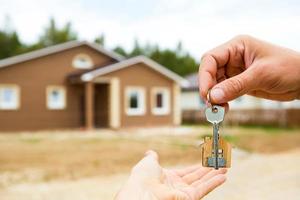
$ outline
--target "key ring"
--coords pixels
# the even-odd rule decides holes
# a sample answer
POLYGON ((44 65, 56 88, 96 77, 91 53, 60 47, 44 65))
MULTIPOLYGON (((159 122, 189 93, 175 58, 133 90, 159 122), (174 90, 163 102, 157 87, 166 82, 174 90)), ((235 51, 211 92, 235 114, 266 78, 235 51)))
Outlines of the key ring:
POLYGON ((212 105, 210 99, 210 92, 211 90, 209 88, 206 98, 207 98, 207 102, 211 105, 212 105))
POLYGON ((210 93, 211 89, 209 89, 206 98, 207 96, 207 103, 211 106, 212 110, 212 112, 217 113, 218 112, 218 108, 216 107, 214 107, 216 106, 211 103, 210 93))

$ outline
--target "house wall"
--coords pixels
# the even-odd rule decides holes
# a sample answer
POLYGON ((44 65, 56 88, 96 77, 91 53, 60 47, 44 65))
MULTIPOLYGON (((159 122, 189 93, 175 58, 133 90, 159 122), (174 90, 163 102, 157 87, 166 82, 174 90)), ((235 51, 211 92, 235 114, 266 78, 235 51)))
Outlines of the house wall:
POLYGON ((199 94, 199 91, 182 91, 181 94, 181 109, 184 110, 197 110, 204 109, 205 107, 205 103, 201 98, 199 94))
POLYGON ((174 102, 173 95, 173 85, 174 81, 167 78, 165 76, 143 64, 137 64, 105 75, 101 78, 110 78, 114 77, 119 79, 120 83, 120 103, 121 127, 142 126, 150 126, 169 125, 173 125, 173 106, 174 102), (132 86, 143 87, 146 91, 146 113, 141 116, 128 116, 125 111, 125 90, 127 86, 132 86), (165 87, 169 88, 170 92, 170 113, 166 115, 156 115, 152 114, 151 109, 151 89, 154 87, 165 87))
POLYGON ((67 74, 81 71, 72 67, 72 60, 74 56, 80 53, 88 54, 92 59, 96 66, 104 64, 113 63, 112 59, 87 46, 78 47, 28 61, 3 68, 0 68, 0 84, 17 84, 20 88, 20 108, 17 110, 0 110, 0 131, 11 131, 47 129, 72 128, 76 128, 82 125, 83 108, 82 107, 83 87, 79 85, 69 85, 67 79, 67 74), (46 88, 50 85, 63 85, 67 90, 67 104, 65 110, 48 110, 46 104, 46 88))

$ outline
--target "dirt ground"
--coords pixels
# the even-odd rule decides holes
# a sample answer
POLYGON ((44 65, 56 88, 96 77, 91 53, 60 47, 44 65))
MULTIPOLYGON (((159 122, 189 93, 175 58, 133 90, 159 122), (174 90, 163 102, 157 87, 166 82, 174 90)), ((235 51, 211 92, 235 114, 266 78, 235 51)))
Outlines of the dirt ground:
MULTIPOLYGON (((60 133, 51 132, 12 134, 0 134, 0 199, 7 200, 87 200, 112 199, 127 177, 131 166, 139 160, 145 150, 151 148, 159 152, 163 166, 176 167, 185 166, 199 160, 198 145, 202 137, 210 132, 210 127, 182 127, 178 128, 126 130, 120 132, 106 131, 100 131, 82 134, 73 131, 60 133)), ((227 128, 223 131, 231 134, 226 134, 227 139, 237 147, 233 149, 233 165, 228 174, 228 181, 221 187, 209 194, 205 199, 210 200, 226 199, 231 200, 263 199, 268 200, 286 199, 291 200, 299 199, 300 193, 300 138, 299 129, 282 130, 278 129, 250 128, 227 128)))
MULTIPOLYGON (((209 194, 205 199, 208 200, 254 200, 283 200, 281 199, 295 200, 299 199, 300 193, 300 149, 274 155, 251 154, 235 150, 234 153, 233 167, 230 169, 227 182, 223 186, 209 194)), ((120 174, 107 177, 99 177, 87 178, 74 181, 54 181, 43 183, 20 184, 12 186, 0 191, 0 197, 4 200, 52 200, 56 199, 63 200, 93 200, 112 199, 127 177, 127 174, 120 174)))

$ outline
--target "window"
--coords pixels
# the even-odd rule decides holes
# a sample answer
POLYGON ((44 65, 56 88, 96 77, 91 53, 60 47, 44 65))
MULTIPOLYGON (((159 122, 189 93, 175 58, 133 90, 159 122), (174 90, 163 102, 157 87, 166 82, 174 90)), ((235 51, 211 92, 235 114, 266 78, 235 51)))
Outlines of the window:
POLYGON ((139 87, 130 87, 126 88, 126 96, 125 100, 126 106, 125 105, 127 115, 144 115, 145 113, 145 91, 143 88, 139 87))
POLYGON ((79 54, 75 56, 72 63, 73 67, 80 69, 89 69, 93 67, 93 62, 89 55, 83 54, 79 54))
POLYGON ((156 115, 166 115, 170 113, 170 92, 168 88, 153 88, 152 93, 152 113, 156 115))
POLYGON ((20 104, 20 91, 18 86, 12 85, 6 85, 8 86, 3 85, 5 86, 0 86, 0 109, 3 110, 15 110, 19 108, 20 104))
POLYGON ((48 109, 52 109, 56 110, 63 109, 66 107, 66 91, 64 87, 58 86, 49 86, 47 89, 47 107, 48 109))

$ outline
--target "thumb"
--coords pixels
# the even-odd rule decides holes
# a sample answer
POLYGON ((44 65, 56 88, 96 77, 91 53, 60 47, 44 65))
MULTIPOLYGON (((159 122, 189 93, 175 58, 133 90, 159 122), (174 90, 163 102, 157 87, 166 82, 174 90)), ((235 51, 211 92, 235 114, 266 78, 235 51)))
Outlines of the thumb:
POLYGON ((210 97, 212 102, 216 104, 221 104, 226 103, 247 93, 251 90, 255 89, 257 82, 259 82, 257 79, 257 75, 253 74, 253 70, 247 69, 247 70, 237 75, 223 81, 214 86, 210 92, 210 97))

